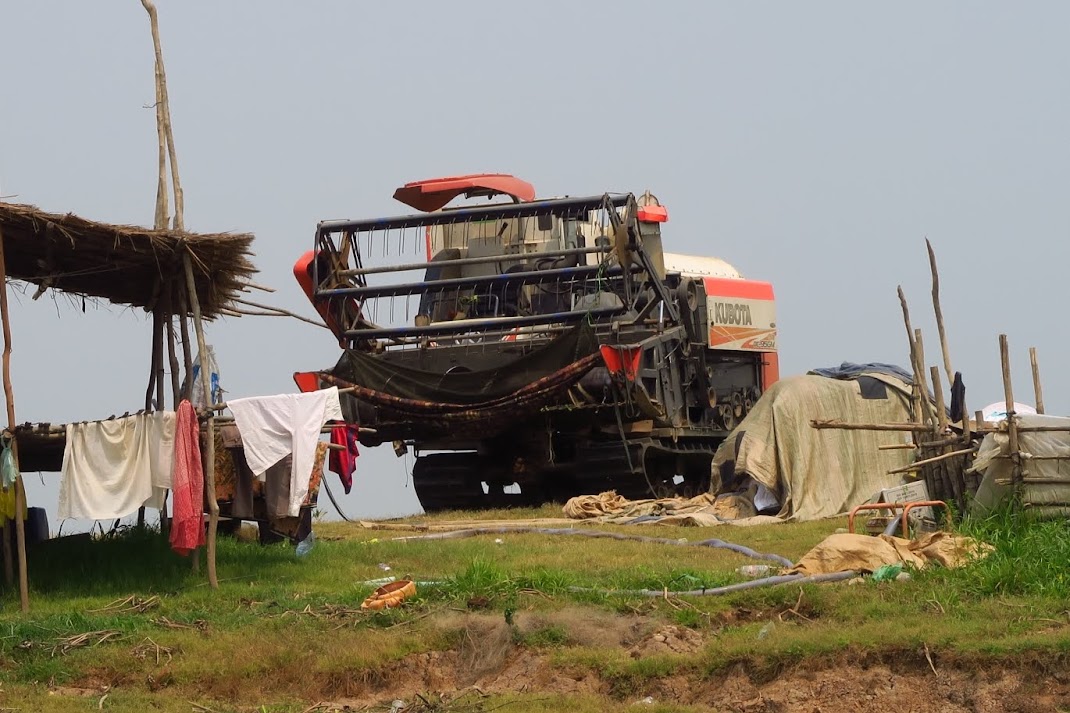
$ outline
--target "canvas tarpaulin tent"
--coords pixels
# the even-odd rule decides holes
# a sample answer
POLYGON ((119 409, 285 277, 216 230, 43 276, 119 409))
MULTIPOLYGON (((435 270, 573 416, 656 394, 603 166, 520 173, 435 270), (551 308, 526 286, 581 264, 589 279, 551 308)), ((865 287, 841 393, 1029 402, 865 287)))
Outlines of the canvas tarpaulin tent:
POLYGON ((719 448, 713 460, 713 486, 724 492, 736 489, 747 476, 769 490, 780 502, 779 517, 807 521, 840 514, 866 501, 882 489, 902 483, 901 476, 887 473, 911 462, 910 449, 878 450, 879 445, 905 442, 909 434, 883 431, 816 429, 810 425, 811 420, 833 419, 857 423, 910 422, 910 384, 888 373, 862 372, 841 379, 810 374, 782 379, 765 392, 748 415, 719 448))

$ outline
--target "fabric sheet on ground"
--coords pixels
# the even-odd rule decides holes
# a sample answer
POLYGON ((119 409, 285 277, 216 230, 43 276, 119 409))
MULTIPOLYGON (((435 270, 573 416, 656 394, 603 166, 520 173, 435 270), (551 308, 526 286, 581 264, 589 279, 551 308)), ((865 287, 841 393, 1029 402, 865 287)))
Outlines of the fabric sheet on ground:
POLYGON ((845 367, 840 379, 810 374, 782 379, 765 392, 748 415, 717 450, 713 462, 713 485, 716 492, 734 492, 748 477, 767 488, 782 503, 778 517, 799 520, 811 520, 838 515, 866 501, 882 489, 900 484, 903 476, 887 473, 912 461, 910 449, 878 450, 880 445, 906 442, 909 434, 895 432, 812 428, 810 420, 839 420, 850 423, 904 422, 910 420, 910 384, 887 372, 889 368, 856 371, 845 367))
POLYGON ((176 427, 176 413, 164 411, 94 422, 69 424, 66 429, 66 439, 61 477, 58 510, 59 518, 116 519, 129 515, 143 506, 161 509, 167 489, 171 489, 176 427))

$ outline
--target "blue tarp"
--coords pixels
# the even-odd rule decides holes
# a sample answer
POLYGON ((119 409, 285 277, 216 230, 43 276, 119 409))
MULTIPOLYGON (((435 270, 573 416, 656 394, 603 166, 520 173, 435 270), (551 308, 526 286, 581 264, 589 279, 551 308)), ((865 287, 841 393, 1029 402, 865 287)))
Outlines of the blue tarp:
POLYGON ((899 379, 909 384, 913 384, 913 374, 898 366, 882 363, 872 363, 858 364, 844 361, 840 366, 814 369, 807 373, 829 378, 850 380, 867 373, 876 373, 889 375, 899 379))

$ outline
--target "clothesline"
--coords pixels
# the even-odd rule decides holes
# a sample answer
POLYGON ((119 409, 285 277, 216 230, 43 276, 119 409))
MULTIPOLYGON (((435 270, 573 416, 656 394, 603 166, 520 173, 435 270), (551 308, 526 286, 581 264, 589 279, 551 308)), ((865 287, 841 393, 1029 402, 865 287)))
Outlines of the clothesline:
MULTIPOLYGON (((234 423, 235 419, 231 417, 216 417, 215 420, 216 424, 225 424, 234 423)), ((377 434, 377 429, 359 426, 359 432, 373 435, 377 434)), ((320 433, 326 434, 331 432, 335 426, 329 425, 325 425, 320 429, 320 433)))
MULTIPOLYGON (((201 410, 208 411, 221 411, 229 408, 227 402, 224 402, 201 408, 201 410)), ((347 387, 345 388, 338 388, 338 394, 350 393, 355 391, 357 387, 347 387)))

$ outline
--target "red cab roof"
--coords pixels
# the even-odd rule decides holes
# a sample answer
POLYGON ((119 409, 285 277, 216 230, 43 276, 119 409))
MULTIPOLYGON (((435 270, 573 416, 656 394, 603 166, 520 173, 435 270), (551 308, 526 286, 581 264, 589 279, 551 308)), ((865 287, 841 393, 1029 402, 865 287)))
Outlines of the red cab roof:
POLYGON ((470 175, 430 179, 408 183, 398 188, 393 195, 395 199, 420 211, 431 212, 442 208, 456 197, 463 194, 469 197, 482 196, 507 195, 521 202, 533 201, 535 197, 535 189, 531 184, 508 174, 474 174, 470 175))

